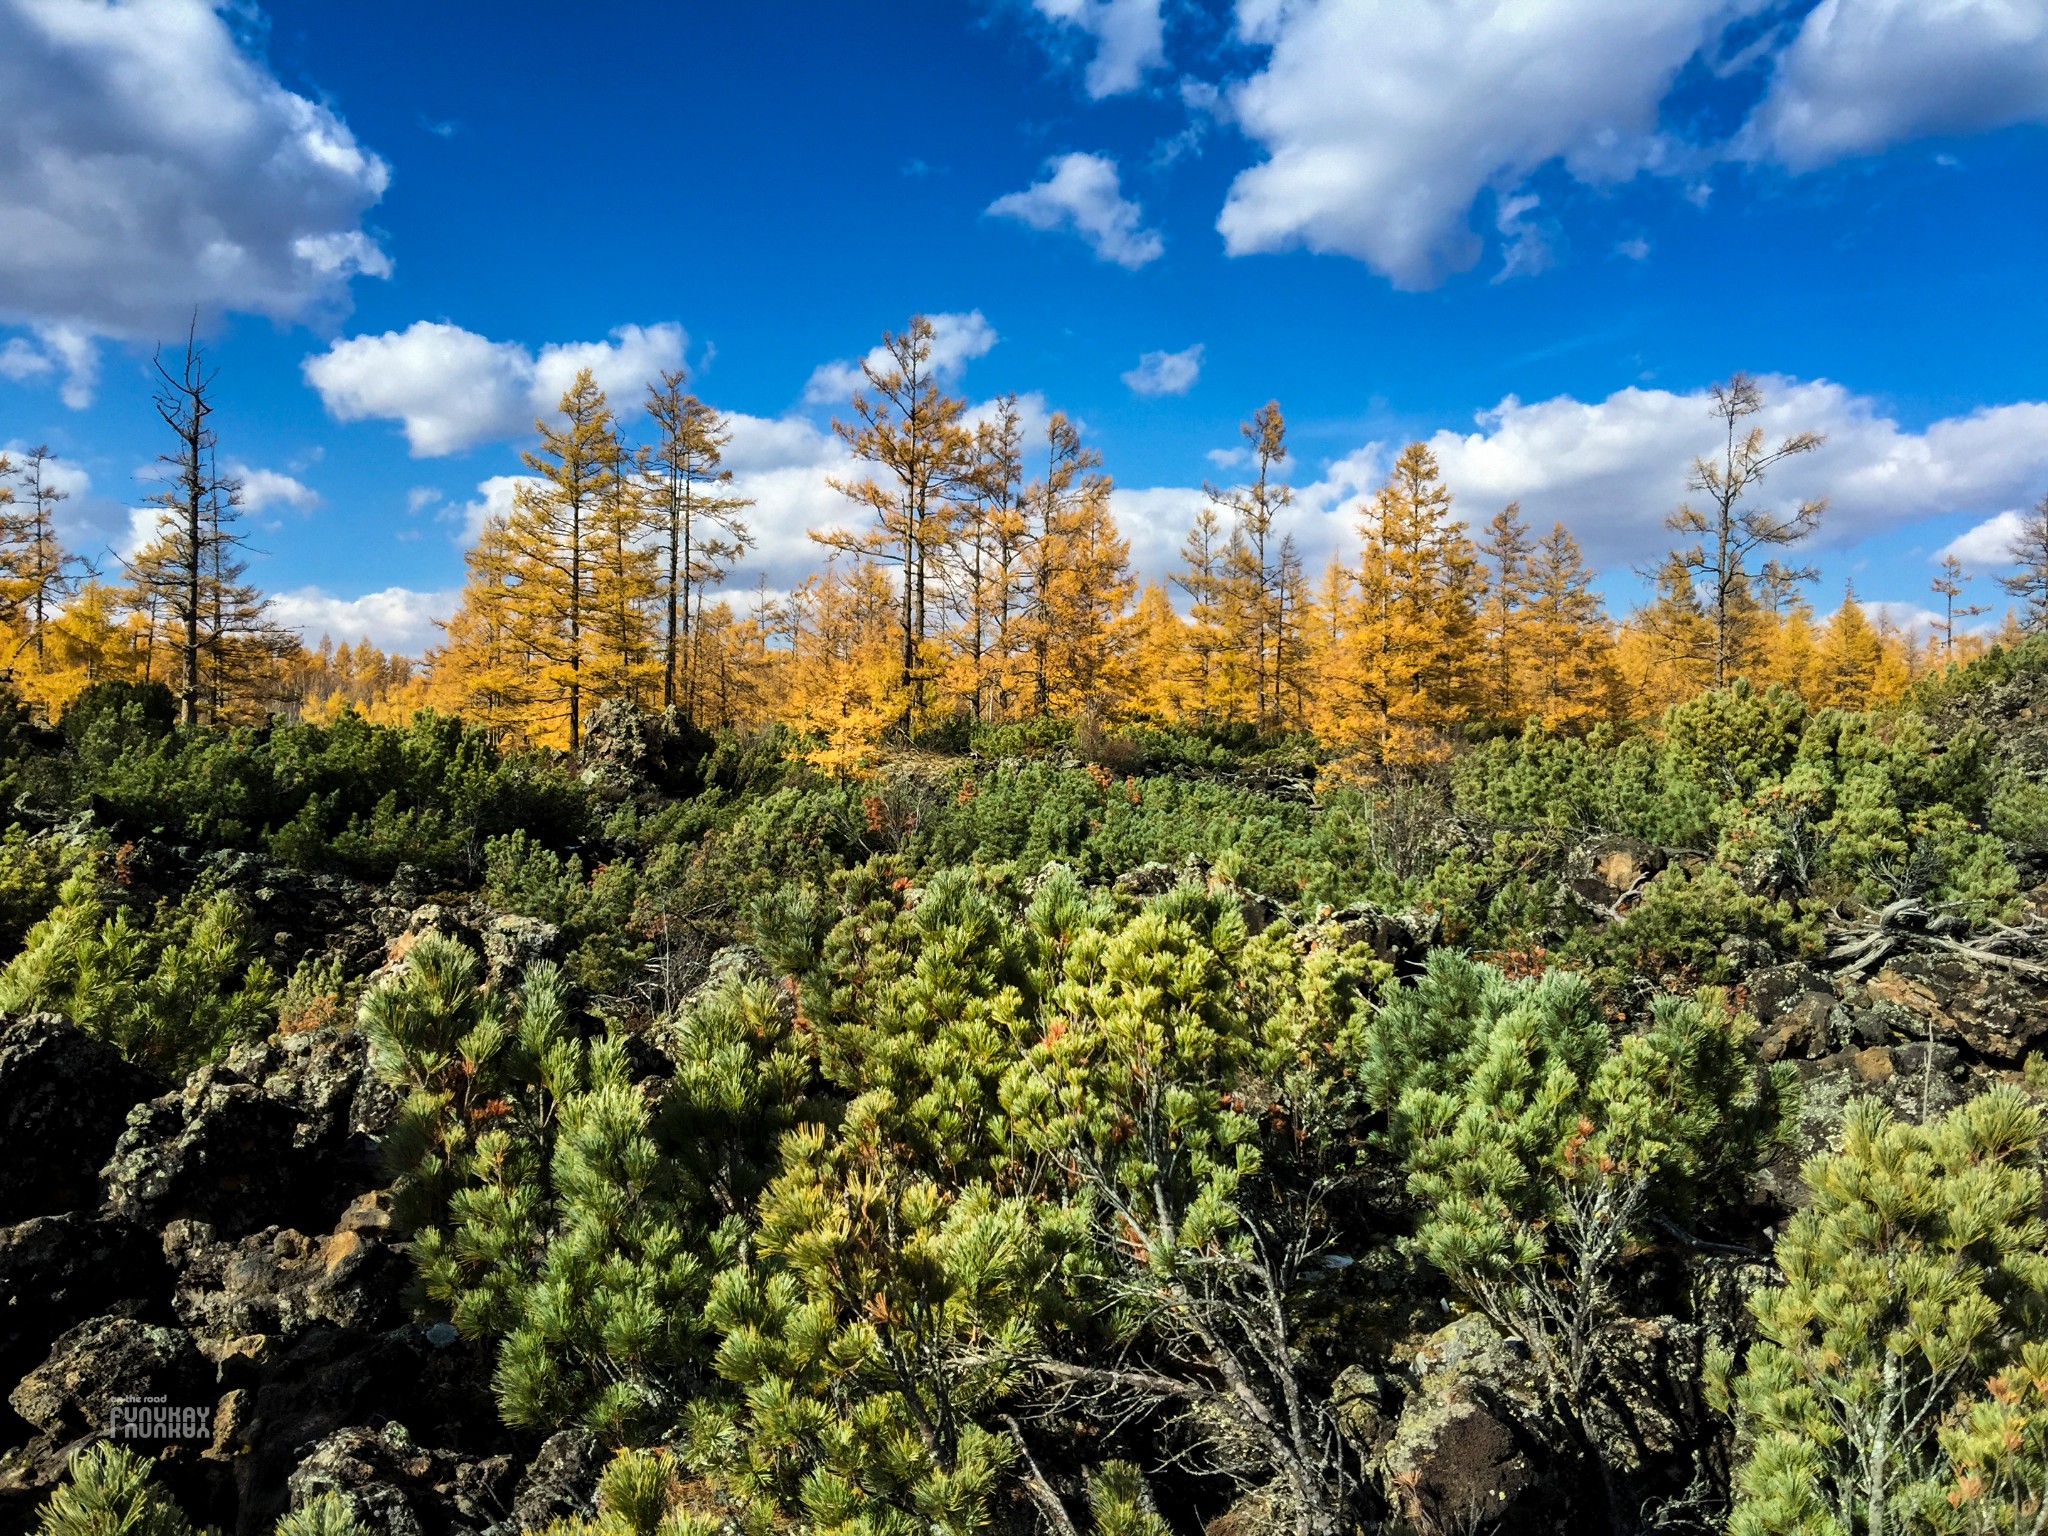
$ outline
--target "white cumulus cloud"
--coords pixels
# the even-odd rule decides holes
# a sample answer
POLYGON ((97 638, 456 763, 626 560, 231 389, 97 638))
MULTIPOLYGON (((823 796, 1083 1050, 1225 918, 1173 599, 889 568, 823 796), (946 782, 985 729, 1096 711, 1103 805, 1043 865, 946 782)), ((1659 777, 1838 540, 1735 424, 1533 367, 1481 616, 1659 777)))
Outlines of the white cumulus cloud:
POLYGON ((2008 509, 1978 523, 1953 539, 1936 552, 1937 557, 1952 556, 1967 568, 1980 572, 2014 564, 2011 552, 2023 529, 2023 515, 2018 509, 2008 509))
MULTIPOLYGON (((932 328, 929 367, 941 380, 957 381, 969 362, 990 352, 1000 337, 978 308, 968 313, 936 313, 925 316, 932 328)), ((859 362, 842 359, 821 364, 812 372, 804 391, 804 402, 815 405, 844 405, 866 381, 859 362)), ((887 349, 879 344, 866 354, 864 361, 879 371, 890 366, 887 349)))
POLYGON ((1075 28, 1094 43, 1094 51, 1085 71, 1084 84, 1090 98, 1098 99, 1131 91, 1141 86, 1147 71, 1165 64, 1162 0, 1032 0, 1036 10, 1050 20, 1075 28))
POLYGON ((1302 247, 1359 258, 1404 288, 1425 288, 1474 263, 1481 246, 1467 215, 1484 190, 1511 195, 1536 168, 1559 158, 1581 180, 1611 182, 1657 164, 1670 153, 1657 131, 1657 107, 1683 64, 1716 36, 1732 8, 1728 0, 1663 0, 1653 5, 1601 0, 1551 0, 1540 6, 1493 0, 1239 0, 1238 28, 1245 40, 1269 49, 1266 65, 1230 91, 1231 112, 1267 158, 1236 177, 1217 225, 1232 255, 1302 247))
POLYGON ((1105 156, 1079 152, 1062 155, 1048 162, 1045 176, 1028 188, 999 197, 986 208, 990 215, 1013 218, 1039 231, 1070 231, 1084 240, 1099 258, 1135 270, 1163 255, 1163 241, 1157 232, 1144 226, 1141 205, 1122 196, 1117 162, 1105 156))
POLYGON ((394 586, 352 598, 341 598, 317 586, 308 586, 272 595, 271 616, 280 624, 298 631, 309 644, 316 645, 323 634, 338 643, 353 643, 365 637, 381 650, 417 657, 441 640, 438 620, 445 620, 460 604, 460 590, 424 591, 394 586))
MULTIPOLYGON (((194 310, 238 310, 283 319, 344 307, 352 275, 388 276, 390 261, 361 221, 385 190, 389 171, 331 108, 291 92, 238 45, 218 6, 205 0, 0 0, 0 226, 0 322, 73 328, 80 336, 154 337, 182 324, 194 310)), ((71 379, 80 374, 57 347, 71 379)))
POLYGON ((1824 0, 1806 16, 1792 41, 1777 59, 1770 89, 1738 139, 1738 152, 1801 171, 1919 137, 1978 132, 2017 124, 2048 122, 2048 7, 2035 0, 1824 0))
MULTIPOLYGON (((1686 498, 1687 469, 1694 456, 1713 452, 1719 439, 1707 392, 1630 388, 1591 402, 1562 397, 1528 403, 1511 396, 1478 416, 1472 430, 1439 429, 1425 438, 1454 497, 1454 514, 1476 530, 1510 500, 1539 532, 1561 520, 1576 534, 1592 564, 1612 572, 1650 565, 1674 543, 1664 519, 1686 498)), ((1901 425, 1877 400, 1830 381, 1767 376, 1759 379, 1767 404, 1759 422, 1771 439, 1810 429, 1827 434, 1823 447, 1775 466, 1756 494, 1756 504, 1786 510, 1806 498, 1827 497, 1830 504, 1812 548, 1839 551, 1923 519, 1947 516, 1988 519, 1949 547, 1968 563, 1995 564, 2015 515, 1993 516, 2037 498, 2048 479, 2048 401, 1991 406, 1914 429, 1901 425)), ((1286 531, 1293 532, 1312 571, 1333 552, 1355 550, 1357 508, 1383 481, 1401 441, 1368 442, 1301 477, 1286 531)), ((1165 575, 1202 493, 1191 487, 1117 488, 1117 515, 1134 517, 1134 555, 1148 575, 1165 575)), ((1903 586, 1909 591, 1925 585, 1917 571, 1903 586)))
POLYGON ((1137 366, 1121 374, 1122 382, 1139 396, 1184 395, 1199 379, 1204 349, 1202 344, 1198 343, 1178 352, 1150 351, 1142 354, 1137 366))
POLYGON ((679 325, 620 326, 607 341, 547 345, 536 355, 519 343, 495 341, 446 322, 418 321, 404 331, 344 338, 302 363, 304 375, 336 420, 391 419, 401 423, 414 457, 441 457, 484 442, 520 436, 531 430, 534 418, 551 414, 578 370, 588 366, 621 414, 635 406, 647 381, 681 362, 686 338, 679 325))
POLYGON ((282 507, 308 512, 320 504, 321 498, 317 492, 290 474, 231 461, 225 466, 229 474, 242 483, 242 506, 252 513, 282 507))
MULTIPOLYGON (((1693 456, 1714 450, 1717 432, 1706 393, 1630 388, 1591 403, 1563 397, 1528 404, 1510 396, 1479 417, 1476 432, 1438 431, 1429 440, 1465 517, 1478 524, 1511 499, 1537 528, 1561 519, 1578 534, 1594 562, 1608 566, 1652 561, 1670 542, 1662 521, 1685 497, 1686 470, 1693 456)), ((1826 434, 1822 448, 1779 464, 1758 492, 1763 504, 1787 508, 1808 497, 1830 499, 1818 543, 1839 548, 1921 516, 2003 509, 2048 474, 2048 402, 2020 402, 1935 421, 1919 432, 1903 427, 1875 400, 1830 381, 1767 376, 1759 381, 1767 403, 1759 422, 1773 440, 1806 429, 1826 434)), ((1384 472, 1386 453, 1376 447, 1341 462, 1326 479, 1326 491, 1366 492, 1384 472)))

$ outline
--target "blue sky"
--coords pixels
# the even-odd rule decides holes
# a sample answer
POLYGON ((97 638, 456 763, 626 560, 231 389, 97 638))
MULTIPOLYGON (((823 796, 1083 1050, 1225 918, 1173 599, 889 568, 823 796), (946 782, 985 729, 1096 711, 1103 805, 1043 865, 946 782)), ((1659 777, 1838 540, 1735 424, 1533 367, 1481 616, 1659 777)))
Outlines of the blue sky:
POLYGON ((1291 421, 1298 538, 1315 559, 1350 542, 1351 509, 1406 439, 1429 439, 1475 525, 1510 499, 1581 534, 1618 609, 1633 601, 1693 454, 1714 443, 1701 390, 1737 368, 1768 376, 1771 430, 1822 429, 1829 443, 1779 476, 1774 496, 1830 495, 1816 605, 1831 608, 1845 581, 1908 614, 1949 547, 1989 580, 2014 513, 2048 491, 2048 300, 2039 275, 2048 211, 2048 0, 1546 0, 1236 0, 955 0, 954 4, 474 5, 315 0, 215 8, 197 0, 0 0, 0 445, 48 442, 63 462, 75 539, 118 551, 160 438, 149 405, 149 351, 197 310, 220 380, 222 449, 249 480, 260 576, 295 622, 417 649, 450 605, 468 529, 508 496, 527 422, 584 362, 628 405, 651 370, 682 359, 704 397, 735 414, 734 467, 760 504, 761 554, 734 583, 784 585, 813 562, 802 528, 846 513, 825 480, 843 465, 828 428, 850 362, 915 311, 937 316, 956 388, 978 402, 1008 390, 1079 417, 1104 455, 1141 568, 1163 576, 1205 479, 1229 480, 1238 421, 1275 396, 1291 421))

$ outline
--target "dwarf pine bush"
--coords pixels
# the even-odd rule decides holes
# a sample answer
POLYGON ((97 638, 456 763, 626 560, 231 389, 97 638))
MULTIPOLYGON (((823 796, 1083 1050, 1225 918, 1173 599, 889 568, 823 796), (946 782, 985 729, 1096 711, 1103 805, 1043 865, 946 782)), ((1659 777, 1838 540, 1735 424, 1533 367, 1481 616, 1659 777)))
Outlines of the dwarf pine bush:
POLYGON ((1924 1125, 1905 1124, 1872 1099, 1851 1104, 1839 1149, 1814 1157, 1803 1171, 1811 1202, 1791 1219, 1776 1245, 1783 1283, 1760 1292, 1751 1304, 1761 1333, 1731 1384, 1725 1359, 1709 1374, 1751 1438, 1751 1451, 1737 1475, 1733 1536, 1820 1532, 1854 1536, 1960 1529, 2025 1530, 2027 1524, 1981 1524, 2001 1508, 2039 1516, 2038 1489, 2013 1488, 2011 1475, 2039 1467, 2040 1426, 2025 1410, 2048 1355, 2048 1231, 2042 1223, 2042 1112, 2015 1090, 1999 1087, 1924 1125), (1984 1399, 1973 1412, 1957 1408, 1972 1396, 1984 1399))

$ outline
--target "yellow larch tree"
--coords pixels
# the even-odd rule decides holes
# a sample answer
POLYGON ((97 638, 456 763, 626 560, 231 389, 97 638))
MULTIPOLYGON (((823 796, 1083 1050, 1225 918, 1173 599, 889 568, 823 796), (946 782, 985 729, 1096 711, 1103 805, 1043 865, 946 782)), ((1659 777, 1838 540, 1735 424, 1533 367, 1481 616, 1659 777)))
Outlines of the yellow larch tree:
POLYGON ((898 730, 909 706, 911 684, 903 678, 900 643, 900 598, 887 571, 877 562, 862 559, 811 582, 793 604, 792 639, 782 708, 784 722, 811 738, 807 754, 817 766, 836 773, 857 774, 875 766, 887 737, 898 730))
POLYGON ((1930 583, 1930 589, 1943 603, 1934 625, 1934 636, 1939 646, 1938 661, 1943 665, 1968 658, 1968 635, 1961 636, 1966 650, 1959 656, 1957 621, 1976 617, 1989 611, 1988 605, 1959 602, 1970 579, 1958 557, 1951 554, 1943 557, 1938 574, 1930 583))
POLYGON ((679 709, 686 721, 695 719, 695 627, 709 588, 722 583, 734 563, 755 543, 743 513, 753 502, 732 493, 732 472, 723 465, 723 452, 731 437, 730 419, 685 390, 682 370, 666 370, 648 388, 645 408, 655 433, 648 460, 657 567, 660 638, 661 704, 679 709))
POLYGON ((1232 487, 1204 486, 1209 503, 1228 516, 1230 533, 1222 555, 1219 647, 1224 696, 1219 711, 1227 718, 1247 717, 1262 730, 1282 725, 1285 700, 1300 697, 1300 563, 1290 535, 1276 523, 1292 500, 1292 490, 1278 475, 1288 455, 1284 417, 1276 401, 1269 401, 1239 428, 1255 473, 1246 483, 1232 487))
POLYGON ((1639 719, 1657 721, 1671 705, 1684 701, 1712 685, 1714 630, 1703 611, 1692 582, 1692 573, 1680 556, 1669 556, 1656 574, 1654 598, 1631 615, 1617 638, 1616 661, 1628 695, 1632 714, 1639 719))
MULTIPOLYGON (((1701 497, 1701 504, 1685 503, 1666 521, 1674 531, 1695 536, 1694 543, 1673 553, 1692 579, 1710 629, 1712 682, 1717 687, 1750 669, 1761 650, 1755 585, 1764 572, 1749 567, 1759 553, 1797 545, 1817 529, 1826 504, 1824 499, 1805 500, 1788 516, 1755 505, 1751 498, 1771 468, 1785 460, 1819 449, 1824 439, 1817 432, 1794 433, 1770 446, 1760 425, 1742 431, 1741 423, 1765 409, 1761 389, 1750 375, 1739 373, 1713 386, 1711 414, 1723 425, 1725 441, 1718 453, 1695 457, 1689 472, 1688 489, 1701 497)), ((1812 573, 1779 569, 1780 576, 1802 580, 1812 573)))
POLYGON ((1030 586, 1018 632, 1029 669, 1029 706, 1035 714, 1103 713, 1121 686, 1125 636, 1119 622, 1136 586, 1129 572, 1129 546, 1116 527, 1110 508, 1111 482, 1100 470, 1100 455, 1082 443, 1077 427, 1060 411, 1046 425, 1044 475, 1027 488, 1022 502, 1030 518, 1030 586))
POLYGON ((1547 730, 1582 732, 1617 713, 1620 682, 1615 663, 1613 637, 1601 599, 1592 589, 1593 573, 1584 560, 1580 547, 1561 521, 1556 523, 1548 536, 1527 556, 1524 571, 1525 606, 1517 612, 1517 649, 1522 653, 1513 693, 1547 730))
POLYGON ((589 523, 590 564, 587 687, 594 700, 623 699, 643 706, 660 697, 664 653, 655 623, 655 603, 659 588, 657 550, 651 541, 660 525, 643 454, 620 452, 592 510, 589 523))
POLYGON ((56 508, 70 495, 56 483, 52 452, 46 444, 31 446, 12 473, 18 477, 18 489, 7 484, 11 468, 0 455, 0 586, 4 586, 5 613, 19 633, 12 650, 16 657, 33 656, 32 668, 39 670, 45 664, 46 634, 75 585, 71 575, 83 563, 64 549, 56 532, 56 508))
POLYGON ((1022 419, 1016 396, 998 398, 988 416, 973 425, 970 464, 957 495, 959 513, 950 552, 949 605, 955 617, 950 689, 977 722, 1006 719, 1028 694, 1026 679, 1029 669, 1020 640, 1020 620, 1026 611, 1035 546, 1023 485, 1022 419))
POLYGON ((1461 522, 1451 518, 1452 497, 1427 446, 1417 442, 1403 450, 1387 480, 1364 509, 1360 527, 1363 545, 1356 573, 1344 673, 1350 717, 1339 722, 1340 739, 1365 745, 1383 762, 1416 762, 1440 756, 1471 713, 1479 690, 1477 556, 1461 522))
POLYGON ((1198 510, 1180 551, 1182 566, 1170 578, 1188 600, 1187 614, 1174 652, 1177 668, 1172 690, 1191 703, 1183 718, 1231 719, 1240 702, 1240 678, 1230 663, 1228 643, 1232 617, 1227 568, 1228 541, 1214 504, 1205 504, 1198 510))
POLYGON ((1534 548, 1528 524, 1522 520, 1518 503, 1511 502, 1491 519, 1479 547, 1483 585, 1479 611, 1479 634, 1485 657, 1481 691, 1481 708, 1497 721, 1515 721, 1523 715, 1525 702, 1521 686, 1526 670, 1523 642, 1524 609, 1528 599, 1530 557, 1534 548))
POLYGON ((1175 609, 1166 588, 1155 582, 1144 584, 1133 611, 1118 625, 1123 652, 1128 659, 1127 684, 1120 713, 1160 721, 1191 719, 1202 711, 1202 698, 1193 680, 1197 673, 1184 654, 1189 642, 1189 628, 1175 609))
POLYGON ((539 673, 521 722, 524 736, 537 743, 580 749, 593 649, 594 589, 599 579, 597 526, 620 475, 624 450, 605 394, 585 368, 560 398, 557 423, 536 421, 539 446, 521 455, 533 475, 519 482, 503 536, 510 569, 505 598, 516 648, 539 660, 539 673))
POLYGON ((858 478, 833 479, 833 487, 869 513, 869 526, 854 530, 812 530, 811 537, 837 553, 853 555, 865 564, 893 569, 897 580, 897 695, 902 705, 901 727, 908 732, 925 709, 934 659, 930 651, 931 621, 941 605, 942 558, 954 536, 958 497, 967 495, 974 437, 962 422, 967 402, 940 389, 932 357, 934 328, 921 314, 900 333, 886 333, 879 349, 861 362, 863 384, 853 392, 851 420, 835 420, 834 429, 867 472, 858 478))
POLYGON ((1845 592, 1843 601, 1825 627, 1816 654, 1810 702, 1823 708, 1862 709, 1872 701, 1886 657, 1882 639, 1851 590, 1845 592))
POLYGON ((443 626, 445 641, 427 654, 429 703, 444 712, 463 715, 495 738, 525 740, 540 689, 537 674, 540 658, 525 644, 519 611, 519 562, 504 515, 488 515, 465 559, 467 576, 457 610, 443 626))

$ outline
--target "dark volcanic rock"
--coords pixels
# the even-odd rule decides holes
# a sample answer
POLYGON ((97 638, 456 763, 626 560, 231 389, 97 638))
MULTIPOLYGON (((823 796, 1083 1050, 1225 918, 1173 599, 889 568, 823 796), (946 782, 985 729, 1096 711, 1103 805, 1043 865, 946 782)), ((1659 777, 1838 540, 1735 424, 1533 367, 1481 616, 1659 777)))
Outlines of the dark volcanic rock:
POLYGON ((111 1314, 149 1318, 162 1312, 170 1277, 154 1232, 106 1215, 74 1212, 37 1218, 0 1230, 0 1381, 14 1383, 47 1354, 53 1337, 87 1318, 111 1314))
POLYGON ((135 1108, 103 1173, 109 1207, 126 1218, 160 1227, 181 1219, 202 1220, 223 1236, 241 1236, 271 1225, 325 1232, 348 1201, 379 1181, 374 1135, 395 1109, 395 1099, 368 1071, 366 1042, 356 1032, 323 1030, 238 1049, 221 1065, 200 1068, 182 1089, 135 1108))
POLYGON ((1383 1490, 1403 1518, 1431 1530, 1493 1529, 1525 1531, 1554 1530, 1567 1507, 1540 1443, 1528 1432, 1527 1423, 1540 1417, 1528 1360, 1483 1318, 1472 1314, 1432 1334, 1416 1353, 1414 1368, 1419 1380, 1375 1459, 1383 1490))
MULTIPOLYGON (((318 1326, 273 1350, 260 1351, 253 1384, 240 1392, 230 1447, 239 1498, 238 1531, 248 1536, 266 1536, 288 1503, 288 1483, 308 1447, 344 1430, 395 1423, 418 1424, 451 1453, 482 1462, 505 1451, 507 1438, 489 1392, 490 1362, 486 1351, 453 1340, 452 1333, 409 1326, 385 1334, 318 1326)), ((495 1514, 460 1529, 473 1529, 503 1516, 495 1514)))
POLYGON ((160 1399, 170 1407, 204 1406, 210 1413, 215 1401, 211 1373, 183 1330, 151 1325, 130 1317, 108 1316, 88 1320, 60 1336, 42 1364, 23 1377, 8 1397, 18 1415, 53 1440, 68 1441, 108 1429, 111 1409, 117 1400, 127 1398, 160 1399))
POLYGON ((1573 851, 1567 858, 1562 885, 1563 896, 1595 916, 1610 919, 1620 916, 1640 895, 1644 886, 1668 865, 1668 856, 1659 848, 1635 838, 1617 835, 1593 839, 1573 851))
POLYGON ((289 1480, 290 1508, 299 1509, 330 1490, 346 1497, 359 1521, 377 1536, 439 1536, 443 1532, 476 1531, 505 1515, 517 1466, 506 1454, 471 1461, 447 1451, 418 1445, 404 1424, 393 1422, 376 1431, 360 1427, 343 1428, 321 1440, 292 1473, 289 1480))
POLYGON ((177 1273, 173 1305, 178 1321, 193 1332, 203 1352, 217 1361, 267 1350, 271 1337, 295 1335, 315 1325, 378 1329, 399 1325, 407 1265, 387 1241, 390 1225, 388 1197, 376 1192, 353 1203, 332 1235, 317 1238, 274 1227, 234 1242, 220 1240, 204 1222, 173 1221, 163 1235, 164 1254, 177 1273))
POLYGON ((540 1530, 556 1519, 594 1514, 596 1485, 606 1459, 596 1438, 582 1430, 563 1430, 548 1438, 521 1478, 513 1497, 510 1529, 521 1532, 540 1530))
POLYGON ((2021 980, 2008 971, 1958 955, 1908 954, 1888 961, 1864 987, 1870 998, 1901 1008, 1936 1036, 1958 1038, 1978 1054, 1998 1063, 2016 1065, 2031 1047, 2048 1035, 2048 989, 2021 980))
POLYGON ((1322 921, 1336 928, 1335 940, 1341 948, 1364 942, 1380 961, 1393 965, 1399 976, 1407 977, 1420 974, 1429 950, 1441 940, 1441 919, 1438 914, 1411 910, 1396 911, 1361 902, 1337 910, 1322 921))
POLYGON ((162 1090, 162 1081, 126 1062, 112 1047, 88 1036, 52 1014, 0 1019, 0 1223, 12 1224, 28 1218, 97 1205, 100 1196, 98 1175, 133 1105, 162 1090))
POLYGON ((1783 1059, 1812 1059, 1828 1053, 1832 1040, 1830 1021, 1838 1002, 1826 979, 1803 963, 1791 963, 1751 972, 1743 981, 1744 1002, 1763 1027, 1759 1044, 1760 1054, 1767 1063, 1783 1059))

